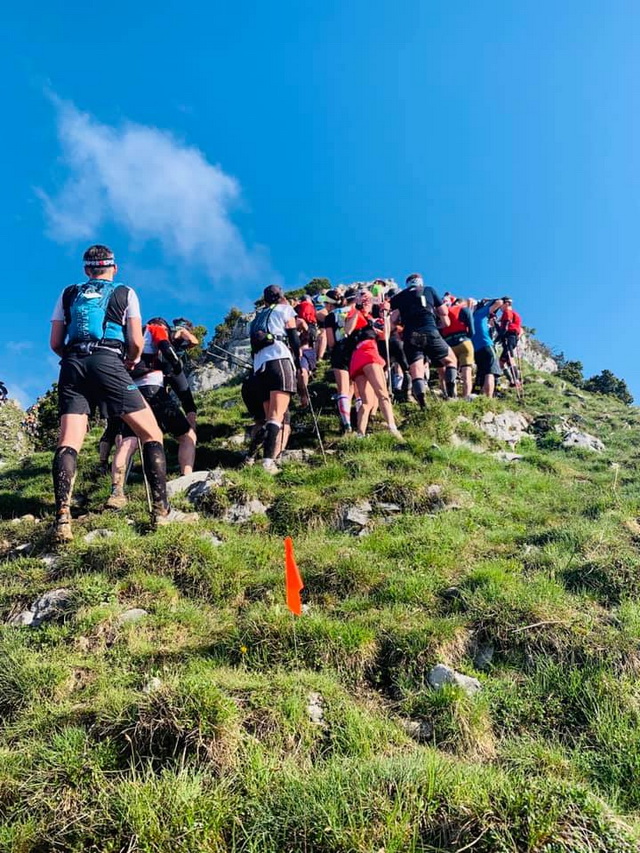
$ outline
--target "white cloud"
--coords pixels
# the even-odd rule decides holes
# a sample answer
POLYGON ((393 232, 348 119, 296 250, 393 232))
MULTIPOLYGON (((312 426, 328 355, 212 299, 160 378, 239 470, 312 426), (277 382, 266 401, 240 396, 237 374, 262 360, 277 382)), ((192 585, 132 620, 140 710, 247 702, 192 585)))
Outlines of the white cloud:
POLYGON ((107 125, 78 110, 73 104, 53 98, 57 111, 58 133, 63 163, 69 173, 58 194, 38 193, 43 202, 50 236, 61 243, 82 240, 99 242, 100 227, 113 222, 128 232, 134 244, 152 243, 161 247, 164 261, 189 267, 215 281, 254 282, 265 275, 268 268, 265 251, 259 247, 248 247, 230 216, 241 200, 241 190, 237 180, 224 172, 220 166, 209 163, 201 151, 182 142, 169 132, 153 127, 127 122, 117 127, 107 125))
POLYGON ((15 341, 9 340, 5 345, 8 352, 12 355, 18 356, 34 348, 34 343, 31 341, 15 341))

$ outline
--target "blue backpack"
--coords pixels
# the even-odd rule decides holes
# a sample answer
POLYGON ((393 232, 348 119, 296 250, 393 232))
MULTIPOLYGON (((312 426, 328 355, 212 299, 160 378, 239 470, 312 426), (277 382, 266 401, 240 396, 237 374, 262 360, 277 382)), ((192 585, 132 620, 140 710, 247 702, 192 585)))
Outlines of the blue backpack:
POLYGON ((107 339, 124 342, 125 338, 123 325, 124 311, 126 307, 126 297, 120 308, 114 304, 118 289, 126 292, 127 288, 119 283, 105 280, 90 280, 83 284, 72 286, 66 289, 63 298, 63 307, 69 343, 96 342, 107 339))

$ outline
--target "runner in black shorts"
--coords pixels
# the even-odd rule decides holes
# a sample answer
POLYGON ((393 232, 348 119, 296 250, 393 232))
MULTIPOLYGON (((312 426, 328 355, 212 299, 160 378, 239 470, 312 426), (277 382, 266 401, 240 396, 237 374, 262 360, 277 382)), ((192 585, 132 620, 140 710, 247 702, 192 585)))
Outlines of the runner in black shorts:
POLYGON ((263 291, 263 299, 266 307, 259 311, 249 329, 252 343, 256 396, 264 401, 265 427, 263 468, 271 473, 275 473, 279 470, 275 462, 280 444, 279 435, 283 428, 285 415, 289 408, 291 395, 296 392, 296 370, 300 370, 300 341, 296 326, 296 316, 279 286, 271 285, 263 291))
POLYGON ((139 304, 136 294, 131 288, 114 281, 117 270, 113 252, 104 245, 93 245, 84 253, 83 262, 88 281, 65 288, 58 300, 52 317, 50 343, 52 350, 61 357, 59 387, 60 435, 52 469, 56 508, 56 537, 60 542, 72 539, 70 504, 77 466, 77 458, 87 431, 88 416, 96 405, 109 416, 121 416, 135 431, 143 446, 144 464, 151 491, 153 521, 157 524, 190 519, 170 509, 166 492, 166 463, 161 434, 152 412, 125 369, 138 361, 142 352, 142 336, 139 304))
POLYGON ((438 331, 436 318, 440 318, 444 321, 448 313, 447 308, 434 289, 425 285, 420 274, 411 274, 406 281, 406 288, 391 298, 392 323, 402 325, 404 329, 403 336, 404 350, 412 380, 412 392, 421 409, 425 407, 425 360, 432 361, 446 369, 446 385, 449 396, 455 396, 455 384, 457 373, 455 356, 438 331))
MULTIPOLYGON (((246 465, 253 465, 257 454, 266 437, 265 424, 266 419, 264 406, 269 400, 270 393, 263 388, 259 380, 252 371, 244 380, 241 387, 241 396, 249 414, 253 420, 253 424, 249 431, 249 446, 245 460, 246 465)), ((276 458, 286 449, 290 435, 290 414, 288 409, 283 420, 283 426, 279 432, 275 450, 276 458)))

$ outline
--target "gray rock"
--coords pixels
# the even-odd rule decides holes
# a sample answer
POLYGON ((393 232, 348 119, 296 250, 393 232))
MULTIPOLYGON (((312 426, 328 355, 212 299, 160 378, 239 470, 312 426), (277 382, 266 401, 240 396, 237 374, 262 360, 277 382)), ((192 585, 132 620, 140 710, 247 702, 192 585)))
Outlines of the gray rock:
POLYGON ((232 399, 225 401, 221 406, 222 409, 227 410, 238 406, 238 401, 233 399, 232 399))
POLYGON ((375 507, 381 512, 385 514, 396 514, 402 512, 402 507, 396 503, 386 502, 378 502, 375 507))
POLYGON ((515 462, 523 460, 525 458, 521 455, 512 452, 500 451, 493 454, 494 457, 500 461, 509 462, 515 462))
POLYGON ((508 411, 498 413, 492 412, 486 413, 482 418, 479 425, 482 430, 488 435, 496 440, 503 441, 513 446, 527 433, 529 422, 528 418, 520 412, 508 411))
POLYGON ((462 689, 467 695, 472 696, 482 689, 480 682, 476 679, 457 672, 444 664, 439 664, 432 668, 428 675, 429 684, 436 689, 440 689, 446 685, 453 685, 462 689))
POLYGON ((242 446, 245 442, 245 438, 244 434, 237 434, 229 437, 228 441, 231 445, 238 446, 242 446))
POLYGON ((8 554, 9 559, 17 559, 23 557, 28 557, 33 551, 35 547, 33 543, 25 543, 18 546, 11 551, 9 555, 8 554))
POLYGON ((38 521, 38 520, 34 515, 30 514, 26 514, 20 517, 13 518, 11 522, 14 526, 25 522, 29 522, 34 523, 38 521))
POLYGON ((520 338, 518 346, 522 358, 537 370, 552 374, 557 372, 558 366, 554 359, 547 355, 547 354, 536 340, 523 333, 520 338))
POLYGON ((301 462, 306 461, 314 456, 313 450, 306 448, 300 448, 296 449, 284 450, 278 458, 278 462, 296 461, 301 462))
POLYGON ((212 364, 207 364, 198 367, 190 374, 189 381, 191 388, 194 392, 204 392, 213 390, 229 382, 239 372, 240 368, 227 368, 223 369, 212 364))
POLYGON ((156 692, 162 688, 163 684, 162 680, 158 676, 153 676, 147 681, 143 687, 143 693, 150 694, 156 692))
POLYGON ((601 452, 605 450, 605 445, 600 439, 590 434, 574 429, 570 429, 564 435, 562 446, 566 448, 581 448, 596 452, 601 452))
POLYGON ((58 555, 50 554, 42 554, 39 558, 45 565, 49 570, 54 570, 59 563, 60 559, 58 555))
POLYGON ((478 669, 482 670, 488 668, 492 662, 495 652, 494 644, 487 642, 478 646, 474 656, 474 666, 478 669))
POLYGON ((362 529, 367 527, 371 520, 372 506, 370 502, 365 500, 344 509, 341 516, 341 529, 345 530, 362 529))
POLYGON ((243 503, 238 503, 234 504, 227 509, 223 515, 222 520, 227 522, 236 524, 246 522, 250 520, 252 516, 259 515, 265 516, 269 508, 258 499, 253 499, 243 503))
POLYGON ((167 495, 169 500, 173 499, 176 495, 184 493, 190 502, 196 503, 212 489, 220 487, 224 484, 224 473, 222 469, 218 468, 213 470, 197 471, 177 478, 167 483, 167 495))
POLYGON ((427 743, 431 741, 433 734, 433 726, 426 720, 401 719, 400 724, 408 735, 419 743, 427 743))
POLYGON ((87 543, 92 543, 98 540, 110 538, 114 536, 115 532, 111 530, 105 529, 95 529, 86 534, 82 539, 87 543))
POLYGON ((35 600, 30 607, 8 620, 8 624, 16 626, 38 627, 46 621, 56 621, 64 618, 69 613, 73 598, 71 590, 64 588, 58 588, 45 593, 35 600))
POLYGON ((142 608, 130 608, 119 615, 116 623, 118 627, 128 624, 134 623, 139 621, 148 615, 148 612, 142 608))
POLYGON ((203 540, 216 547, 220 546, 225 542, 219 537, 211 532, 207 532, 202 534, 199 538, 203 540))
POLYGON ((321 694, 312 691, 308 696, 308 700, 307 711, 310 721, 315 724, 320 725, 324 724, 324 700, 321 694))

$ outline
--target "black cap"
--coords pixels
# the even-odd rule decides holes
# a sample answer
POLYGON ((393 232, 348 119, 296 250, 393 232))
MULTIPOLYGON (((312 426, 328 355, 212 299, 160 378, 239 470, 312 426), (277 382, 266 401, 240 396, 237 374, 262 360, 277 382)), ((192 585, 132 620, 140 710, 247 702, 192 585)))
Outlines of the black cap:
POLYGON ((265 288, 263 292, 263 296, 265 303, 270 305, 277 304, 282 299, 283 295, 283 291, 281 287, 277 285, 270 285, 265 288))
POLYGON ((344 292, 344 297, 346 301, 352 301, 356 299, 358 292, 356 288, 349 288, 344 292))

